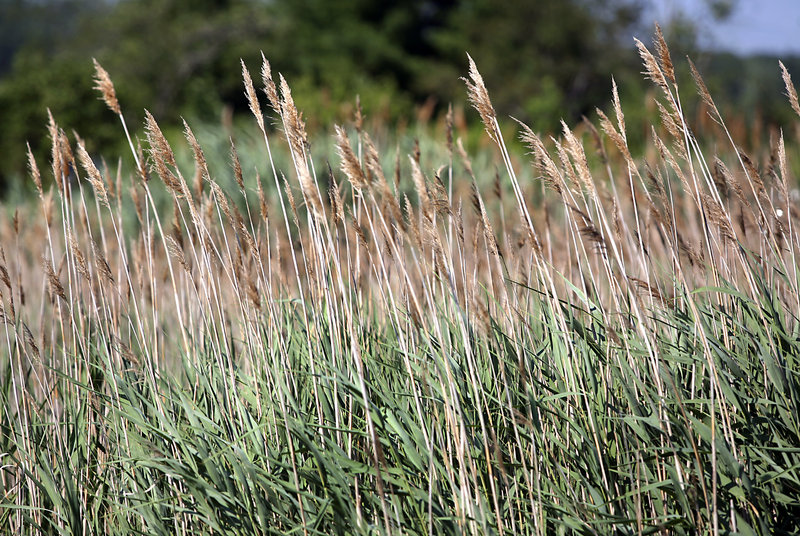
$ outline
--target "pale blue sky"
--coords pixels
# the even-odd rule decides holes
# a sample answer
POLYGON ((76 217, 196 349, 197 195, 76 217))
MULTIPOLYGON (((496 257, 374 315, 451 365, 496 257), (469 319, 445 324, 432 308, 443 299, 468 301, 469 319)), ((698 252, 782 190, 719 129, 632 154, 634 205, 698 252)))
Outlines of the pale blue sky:
POLYGON ((656 16, 664 25, 673 14, 681 11, 695 21, 702 34, 701 44, 709 48, 725 50, 742 54, 764 53, 781 55, 800 54, 800 0, 739 0, 731 17, 722 22, 715 21, 704 0, 652 0, 656 7, 656 16))

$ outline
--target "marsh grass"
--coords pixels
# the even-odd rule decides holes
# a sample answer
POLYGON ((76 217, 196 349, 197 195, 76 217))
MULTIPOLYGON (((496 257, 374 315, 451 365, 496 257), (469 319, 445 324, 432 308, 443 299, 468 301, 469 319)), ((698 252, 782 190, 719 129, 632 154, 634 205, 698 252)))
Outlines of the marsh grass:
MULTIPOLYGON (((546 141, 520 122, 519 135, 529 150, 529 180, 509 150, 478 68, 470 58, 466 89, 496 149, 497 177, 473 166, 448 117, 441 160, 431 166, 417 145, 407 155, 373 141, 359 110, 352 125, 336 127, 330 143, 337 156, 330 169, 316 163, 288 84, 263 61, 259 92, 243 64, 244 87, 260 134, 263 175, 232 146, 228 170, 211 173, 203 149, 188 124, 184 133, 193 164, 180 164, 154 117, 146 113, 145 140, 131 136, 108 74, 97 64, 97 87, 129 140, 136 173, 126 176, 96 162, 51 119, 53 189, 45 190, 37 161, 29 161, 40 202, 39 214, 19 214, 2 232, 1 278, 3 327, 0 528, 17 534, 327 534, 332 533, 605 534, 790 533, 800 530, 800 359, 796 189, 783 134, 776 135, 768 153, 749 157, 737 148, 696 70, 694 82, 727 149, 712 155, 686 125, 669 51, 657 30, 655 54, 638 43, 647 76, 659 91, 660 123, 652 126, 646 158, 632 157, 617 88, 612 88, 612 114, 546 141), (288 166, 276 165, 276 146, 289 155, 288 166)), ((799 113, 794 86, 784 69, 789 104, 799 113)))

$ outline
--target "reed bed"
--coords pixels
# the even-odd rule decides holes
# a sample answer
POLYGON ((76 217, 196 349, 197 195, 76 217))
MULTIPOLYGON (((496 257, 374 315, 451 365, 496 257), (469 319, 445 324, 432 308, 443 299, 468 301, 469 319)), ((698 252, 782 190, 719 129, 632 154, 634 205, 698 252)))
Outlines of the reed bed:
MULTIPOLYGON (((332 141, 339 161, 317 170, 301 115, 282 76, 275 79, 264 58, 259 91, 242 63, 244 87, 260 133, 268 176, 251 173, 231 143, 230 178, 213 177, 191 127, 184 130, 195 165, 181 168, 155 117, 147 113, 143 141, 130 135, 109 75, 97 64, 96 86, 128 138, 136 173, 129 177, 97 162, 51 118, 53 188, 45 189, 39 164, 29 159, 41 210, 17 214, 1 228, 0 285, 4 336, 0 412, 0 532, 20 534, 766 534, 800 532, 800 353, 797 192, 783 134, 775 136, 768 154, 748 156, 738 149, 696 69, 693 80, 726 148, 712 154, 687 125, 669 52, 658 29, 654 54, 638 42, 646 73, 658 90, 661 121, 651 129, 646 158, 631 155, 618 90, 612 89, 613 114, 545 140, 526 124, 517 124, 535 180, 523 180, 477 67, 470 58, 465 87, 495 149, 497 176, 475 169, 447 117, 444 159, 431 165, 418 147, 408 155, 395 154, 372 139, 359 110, 351 125, 337 126, 332 141), (276 167, 272 152, 281 144, 293 162, 287 170, 276 167)), ((797 95, 786 70, 782 70, 790 105, 800 115, 797 95)))

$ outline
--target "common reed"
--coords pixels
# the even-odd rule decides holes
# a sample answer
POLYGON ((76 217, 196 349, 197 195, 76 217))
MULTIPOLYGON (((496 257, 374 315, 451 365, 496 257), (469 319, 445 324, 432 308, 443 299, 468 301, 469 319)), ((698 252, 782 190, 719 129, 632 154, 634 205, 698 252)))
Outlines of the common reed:
MULTIPOLYGON (((419 146, 390 170, 381 154, 393 155, 366 131, 360 107, 353 126, 336 126, 333 144, 340 162, 316 169, 303 119, 282 76, 275 81, 266 58, 260 71, 271 118, 266 117, 246 65, 242 64, 245 91, 260 134, 269 177, 253 174, 230 141, 230 189, 219 185, 190 126, 184 131, 195 169, 182 168, 156 117, 146 112, 145 141, 130 134, 109 74, 95 62, 100 95, 122 124, 136 172, 128 178, 71 141, 51 117, 53 187, 45 190, 38 162, 29 159, 42 214, 20 213, 0 229, 0 289, 4 337, 0 415, 0 526, 4 533, 29 534, 404 534, 649 534, 790 533, 800 531, 800 353, 797 189, 783 133, 775 137, 769 154, 748 156, 738 148, 695 66, 694 83, 728 149, 713 155, 685 120, 670 51, 657 29, 655 54, 637 41, 647 77, 656 83, 661 122, 652 126, 646 157, 636 157, 629 147, 622 103, 612 83, 610 117, 598 109, 599 125, 564 126, 559 138, 542 139, 530 125, 518 124, 535 180, 524 179, 477 67, 470 57, 466 88, 499 158, 498 174, 474 167, 447 115, 444 161, 429 164, 419 146), (273 151, 282 142, 291 156, 288 170, 274 164, 273 151)), ((781 65, 790 105, 800 114, 790 75, 781 65)))

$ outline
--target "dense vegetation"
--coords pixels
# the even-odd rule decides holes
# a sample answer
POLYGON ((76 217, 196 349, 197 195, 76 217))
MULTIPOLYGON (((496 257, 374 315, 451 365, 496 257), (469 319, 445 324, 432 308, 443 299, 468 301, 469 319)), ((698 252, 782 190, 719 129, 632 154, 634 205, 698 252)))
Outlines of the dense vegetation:
MULTIPOLYGON (((515 125, 530 157, 514 154, 482 77, 470 58, 466 91, 494 147, 470 158, 448 113, 440 143, 413 144, 404 153, 369 130, 360 110, 327 142, 337 154, 327 162, 318 158, 287 83, 263 60, 258 93, 243 62, 244 89, 256 125, 227 144, 228 162, 203 149, 188 124, 182 149, 173 149, 152 113, 145 113, 146 141, 136 143, 108 73, 96 64, 96 84, 130 152, 133 174, 92 158, 82 137, 74 144, 52 116, 47 129, 52 142, 48 172, 30 151, 27 160, 40 206, 10 211, 0 227, 0 287, 4 341, 0 363, 0 532, 20 534, 652 534, 770 534, 800 532, 800 294, 795 132, 775 132, 767 150, 749 156, 739 149, 698 72, 691 72, 709 118, 701 139, 685 119, 671 56, 658 33, 655 55, 639 43, 644 69, 659 95, 643 158, 631 155, 626 121, 616 85, 609 94, 611 115, 562 129, 560 136, 545 140, 523 123, 515 125), (260 153, 237 150, 258 140, 260 153), (268 123, 275 121, 283 132, 280 142, 268 123)), ((796 92, 786 69, 782 71, 788 106, 800 116, 796 92)))
MULTIPOLYGON (((50 142, 42 128, 49 108, 66 132, 93 132, 86 142, 90 153, 117 154, 126 148, 86 81, 92 74, 91 58, 97 58, 114 77, 130 123, 141 124, 145 107, 159 119, 169 140, 180 138, 180 116, 194 124, 227 124, 229 115, 238 118, 247 114, 247 104, 231 66, 241 58, 251 65, 260 61, 259 50, 264 52, 277 70, 293 81, 294 98, 306 113, 311 138, 352 114, 355 94, 371 117, 392 126, 415 120, 442 119, 453 102, 458 120, 464 99, 459 82, 466 50, 480 63, 487 79, 495 81, 494 103, 499 113, 531 122, 540 133, 557 133, 562 118, 572 125, 599 106, 606 110, 609 79, 613 75, 629 105, 627 113, 632 125, 655 119, 655 113, 643 106, 646 100, 630 35, 648 35, 650 23, 642 24, 648 0, 511 0, 498 3, 490 0, 417 0, 402 2, 299 0, 5 0, 0 3, 0 149, 0 196, 26 187, 24 147, 27 141, 39 161, 48 157, 50 142)), ((764 72, 773 73, 775 59, 751 59, 753 76, 740 76, 742 66, 697 53, 690 20, 667 30, 678 57, 690 52, 708 77, 711 89, 730 107, 768 125, 788 125, 791 118, 773 103, 779 87, 762 85, 764 72)), ((632 127, 629 140, 636 154, 643 146, 644 132, 632 127)), ((720 14, 735 0, 702 0, 720 14)))

